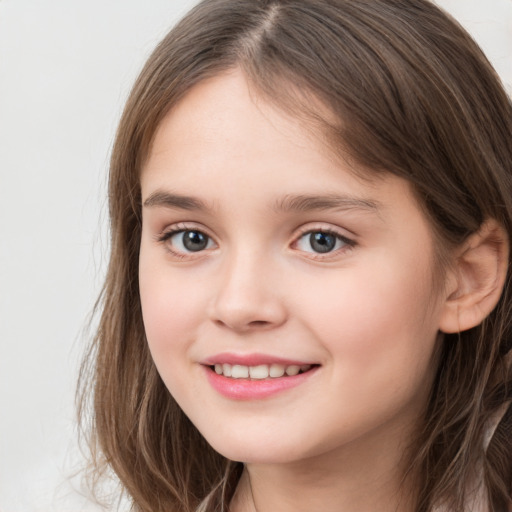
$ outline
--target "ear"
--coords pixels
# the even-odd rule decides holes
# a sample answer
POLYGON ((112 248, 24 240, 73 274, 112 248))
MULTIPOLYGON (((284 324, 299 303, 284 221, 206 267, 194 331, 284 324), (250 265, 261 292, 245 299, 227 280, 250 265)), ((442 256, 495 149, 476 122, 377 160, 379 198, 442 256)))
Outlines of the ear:
POLYGON ((479 230, 468 238, 456 251, 454 255, 453 267, 448 270, 447 282, 449 287, 446 300, 441 314, 440 331, 447 333, 454 333, 467 330, 480 324, 491 312, 497 304, 501 295, 507 274, 509 251, 509 240, 505 230, 495 219, 489 219, 483 223, 479 230))

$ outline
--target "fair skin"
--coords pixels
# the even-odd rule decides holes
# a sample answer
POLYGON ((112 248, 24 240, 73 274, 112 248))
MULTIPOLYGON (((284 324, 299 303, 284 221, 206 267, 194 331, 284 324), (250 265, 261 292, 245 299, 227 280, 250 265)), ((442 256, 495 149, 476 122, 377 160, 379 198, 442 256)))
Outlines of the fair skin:
POLYGON ((455 280, 447 278, 446 286, 435 287, 434 245, 432 231, 406 181, 388 174, 375 179, 359 179, 347 165, 333 157, 309 129, 252 94, 241 71, 234 71, 196 85, 161 123, 142 174, 143 227, 140 254, 140 294, 149 348, 162 379, 187 416, 216 450, 230 459, 245 462, 246 470, 231 506, 233 512, 307 511, 394 512, 410 510, 411 480, 401 486, 408 445, 424 409, 434 374, 434 352, 440 329, 450 316, 449 299, 454 293, 455 280), (237 378, 215 374, 214 365, 237 362, 242 367, 269 367, 274 360, 277 367, 299 362, 305 373, 275 380, 296 379, 297 384, 262 391, 261 379, 237 378))

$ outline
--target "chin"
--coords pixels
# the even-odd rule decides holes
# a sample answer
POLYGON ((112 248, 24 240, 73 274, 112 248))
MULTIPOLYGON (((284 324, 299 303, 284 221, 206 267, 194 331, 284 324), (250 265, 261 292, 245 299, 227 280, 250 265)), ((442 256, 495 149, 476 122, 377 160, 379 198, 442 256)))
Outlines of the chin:
POLYGON ((232 431, 227 432, 221 433, 201 432, 213 449, 228 459, 235 461, 252 464, 284 464, 293 462, 308 457, 314 448, 305 446, 305 441, 295 440, 282 435, 274 436, 264 435, 245 431, 244 433, 232 431))

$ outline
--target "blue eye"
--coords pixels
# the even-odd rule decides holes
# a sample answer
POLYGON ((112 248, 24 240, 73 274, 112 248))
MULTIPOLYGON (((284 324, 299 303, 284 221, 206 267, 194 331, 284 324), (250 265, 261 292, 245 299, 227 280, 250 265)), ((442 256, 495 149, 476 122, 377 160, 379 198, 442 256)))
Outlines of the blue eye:
POLYGON ((184 253, 199 252, 212 247, 213 246, 213 242, 210 237, 198 230, 180 230, 166 236, 166 238, 172 247, 173 250, 180 253, 184 253))
POLYGON ((302 251, 323 254, 332 252, 341 248, 350 243, 339 235, 325 231, 311 231, 301 236, 297 242, 297 248, 302 251))

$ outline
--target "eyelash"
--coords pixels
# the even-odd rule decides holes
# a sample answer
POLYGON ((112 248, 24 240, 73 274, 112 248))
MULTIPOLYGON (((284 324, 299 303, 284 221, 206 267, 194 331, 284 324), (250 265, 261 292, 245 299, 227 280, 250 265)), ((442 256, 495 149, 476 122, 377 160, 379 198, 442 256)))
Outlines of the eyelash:
MULTIPOLYGON (((299 232, 290 246, 295 247, 303 238, 317 233, 335 238, 335 243, 342 242, 343 246, 335 249, 324 252, 308 251, 303 250, 302 252, 309 254, 308 258, 319 260, 326 260, 353 248, 357 245, 355 241, 345 236, 334 230, 320 227, 316 228, 305 228, 299 232)), ((205 237, 210 243, 214 239, 202 230, 190 225, 181 224, 172 227, 158 235, 156 238, 158 242, 164 244, 167 250, 174 257, 178 259, 190 259, 196 253, 200 254, 209 248, 202 249, 198 251, 182 252, 175 250, 168 242, 174 236, 181 233, 190 232, 198 233, 205 237)))
POLYGON ((340 242, 344 243, 342 247, 325 252, 324 253, 312 251, 301 251, 309 254, 308 258, 319 260, 327 260, 335 257, 353 248, 357 245, 355 240, 349 238, 335 230, 323 227, 310 228, 305 228, 299 232, 292 245, 295 246, 305 237, 318 233, 327 236, 335 237, 336 243, 340 242))
MULTIPOLYGON (((191 226, 183 224, 179 224, 172 227, 164 231, 157 236, 157 241, 165 246, 166 250, 176 259, 189 259, 194 253, 193 251, 189 252, 182 252, 174 250, 171 245, 167 242, 174 236, 180 233, 190 232, 194 232, 199 233, 211 241, 213 238, 206 233, 201 229, 191 226)), ((196 251, 199 253, 204 252, 203 250, 201 251, 196 251)))

